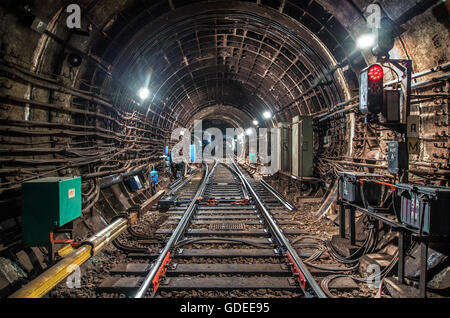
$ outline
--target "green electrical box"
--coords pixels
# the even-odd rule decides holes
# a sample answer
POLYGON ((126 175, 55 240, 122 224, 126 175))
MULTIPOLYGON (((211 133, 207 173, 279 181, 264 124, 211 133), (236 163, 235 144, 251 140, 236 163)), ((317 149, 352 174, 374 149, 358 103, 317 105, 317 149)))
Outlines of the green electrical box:
POLYGON ((22 230, 24 243, 28 246, 46 246, 50 245, 50 233, 56 229, 81 216, 81 177, 67 178, 53 177, 49 177, 22 183, 22 230))

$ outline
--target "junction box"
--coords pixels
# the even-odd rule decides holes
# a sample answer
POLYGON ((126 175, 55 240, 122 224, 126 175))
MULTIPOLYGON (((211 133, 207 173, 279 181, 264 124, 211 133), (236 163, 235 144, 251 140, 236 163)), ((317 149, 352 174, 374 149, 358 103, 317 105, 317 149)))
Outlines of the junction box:
POLYGON ((158 172, 154 170, 152 172, 151 170, 150 177, 151 183, 158 183, 158 172))
POLYGON ((416 229, 422 230, 422 232, 431 235, 450 235, 450 216, 449 212, 450 198, 450 188, 437 186, 427 185, 428 186, 409 184, 397 184, 396 186, 398 195, 401 199, 401 222, 416 229))
POLYGON ((350 203, 359 204, 363 203, 363 196, 367 203, 371 205, 375 204, 378 205, 382 195, 382 185, 378 183, 370 182, 364 182, 364 186, 361 185, 361 180, 373 179, 377 180, 382 178, 382 176, 377 174, 368 173, 360 172, 338 172, 339 182, 339 196, 340 200, 345 201, 350 203), (364 193, 360 192, 364 189, 364 193))
POLYGON ((129 187, 133 193, 138 191, 138 190, 142 189, 142 185, 140 180, 138 176, 136 175, 134 175, 127 179, 127 182, 129 187))
POLYGON ((22 230, 24 243, 28 246, 50 246, 50 233, 81 216, 81 177, 50 177, 30 181, 22 183, 22 230))

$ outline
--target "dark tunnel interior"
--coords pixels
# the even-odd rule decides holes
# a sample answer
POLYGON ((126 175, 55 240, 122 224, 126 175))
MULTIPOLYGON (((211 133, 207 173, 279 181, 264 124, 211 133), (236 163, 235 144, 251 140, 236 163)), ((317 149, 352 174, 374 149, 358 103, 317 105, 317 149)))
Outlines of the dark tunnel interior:
POLYGON ((396 1, 342 0, 269 0, 227 1, 177 0, 4 0, 0 4, 0 297, 89 298, 125 297, 200 298, 294 298, 301 297, 373 298, 448 297, 450 288, 450 219, 449 74, 449 0, 396 1), (133 257, 153 261, 152 265, 120 286, 119 277, 130 274, 113 267, 124 262, 139 268, 133 257), (268 270, 278 262, 289 266, 296 288, 281 281, 284 274, 268 270), (81 287, 71 288, 67 276, 75 271, 73 264, 81 265, 81 287), (375 287, 366 281, 370 266, 378 266, 380 283, 375 287), (217 273, 199 261, 190 264, 195 258, 219 263, 217 273), (185 274, 206 276, 185 286, 185 274), (213 141, 227 141, 231 147, 231 156, 226 145, 215 148, 213 141), (249 232, 238 239, 224 230, 249 232), (272 276, 263 287, 256 274, 272 276), (376 30, 378 36, 371 45, 366 43, 376 30), (247 208, 260 214, 254 221, 247 208), (250 275, 245 264, 255 266, 250 275), (269 246, 263 235, 270 233, 269 246), (176 147, 186 140, 182 151, 176 147), (201 154, 212 148, 211 156, 201 154), (279 254, 266 256, 272 249, 279 254), (167 271, 168 279, 159 277, 167 271))

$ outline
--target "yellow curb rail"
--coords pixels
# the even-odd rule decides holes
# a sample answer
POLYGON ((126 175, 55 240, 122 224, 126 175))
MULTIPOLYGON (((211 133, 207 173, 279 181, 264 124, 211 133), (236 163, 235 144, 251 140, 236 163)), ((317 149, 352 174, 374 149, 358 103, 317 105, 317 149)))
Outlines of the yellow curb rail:
POLYGON ((69 245, 61 249, 58 253, 64 258, 33 280, 11 295, 9 298, 41 298, 72 273, 82 264, 95 255, 115 239, 128 228, 128 220, 125 218, 119 218, 102 230, 90 238, 78 248, 74 249, 69 245))

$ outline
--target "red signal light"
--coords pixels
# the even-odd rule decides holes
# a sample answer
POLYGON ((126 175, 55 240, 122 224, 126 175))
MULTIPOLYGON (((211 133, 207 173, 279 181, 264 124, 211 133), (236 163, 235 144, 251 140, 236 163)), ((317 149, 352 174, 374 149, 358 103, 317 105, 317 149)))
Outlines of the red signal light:
POLYGON ((383 69, 381 66, 377 65, 374 65, 370 67, 368 71, 368 76, 371 81, 378 81, 382 79, 383 77, 383 69))

